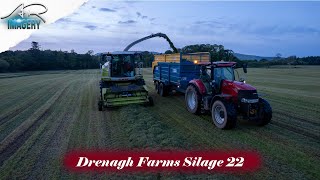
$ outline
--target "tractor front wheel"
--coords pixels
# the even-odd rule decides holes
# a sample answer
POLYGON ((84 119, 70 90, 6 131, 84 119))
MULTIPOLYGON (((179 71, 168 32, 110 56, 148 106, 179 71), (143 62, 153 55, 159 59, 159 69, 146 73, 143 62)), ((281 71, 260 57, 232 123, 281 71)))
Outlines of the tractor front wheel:
POLYGON ((186 90, 185 96, 185 100, 186 106, 188 111, 194 114, 200 114, 201 110, 201 96, 198 90, 197 90, 195 86, 191 85, 190 84, 186 90))
POLYGON ((212 119, 216 127, 220 128, 221 129, 231 129, 235 127, 236 126, 237 118, 237 112, 233 104, 231 103, 227 103, 220 100, 216 100, 213 104, 211 109, 212 119))
POLYGON ((259 112, 260 116, 259 119, 257 123, 258 126, 262 126, 266 125, 271 121, 272 115, 272 109, 269 103, 264 99, 260 98, 259 100, 260 108, 260 114, 259 112))

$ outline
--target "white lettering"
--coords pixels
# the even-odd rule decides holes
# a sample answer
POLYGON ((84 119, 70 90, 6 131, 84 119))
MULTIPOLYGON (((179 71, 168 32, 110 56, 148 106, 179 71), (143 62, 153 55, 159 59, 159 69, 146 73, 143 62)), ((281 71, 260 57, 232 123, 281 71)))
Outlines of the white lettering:
POLYGON ((87 165, 88 163, 88 158, 84 157, 80 157, 78 163, 76 167, 83 167, 87 165), (85 163, 82 165, 81 165, 83 160, 85 160, 85 163))
POLYGON ((140 157, 140 159, 138 163, 137 167, 142 167, 142 164, 145 164, 147 160, 148 162, 149 158, 150 157, 140 157))

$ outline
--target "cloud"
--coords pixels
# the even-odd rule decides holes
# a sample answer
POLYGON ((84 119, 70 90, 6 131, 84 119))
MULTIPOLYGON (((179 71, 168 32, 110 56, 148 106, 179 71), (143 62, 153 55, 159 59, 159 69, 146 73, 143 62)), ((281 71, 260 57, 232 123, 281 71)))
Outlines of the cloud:
POLYGON ((137 12, 136 11, 136 16, 137 14, 138 18, 144 19, 148 18, 148 16, 141 14, 143 13, 137 12))
POLYGON ((285 27, 281 30, 284 32, 300 33, 320 33, 320 29, 318 28, 307 26, 288 26, 286 27, 285 27))
POLYGON ((98 10, 106 12, 115 12, 117 11, 112 9, 106 8, 101 8, 98 10))
POLYGON ((97 6, 92 6, 93 9, 97 8, 95 7, 97 6))
POLYGON ((272 36, 283 35, 296 34, 294 35, 303 34, 320 34, 320 29, 312 26, 308 26, 302 25, 304 26, 299 25, 295 26, 291 25, 277 24, 276 25, 272 24, 267 25, 265 24, 258 24, 244 25, 238 24, 233 27, 234 29, 238 29, 239 31, 243 33, 254 34, 263 36, 267 36, 271 37, 272 36))
POLYGON ((215 20, 207 20, 203 21, 195 21, 194 24, 197 25, 213 26, 218 27, 222 27, 228 25, 228 23, 215 20))
MULTIPOLYGON (((191 23, 189 28, 190 32, 195 32, 208 34, 215 33, 215 34, 221 32, 219 33, 224 33, 227 31, 236 31, 239 25, 234 23, 232 24, 228 22, 223 20, 212 19, 210 20, 201 20, 195 21, 192 23, 191 23)), ((245 26, 242 24, 240 24, 240 26, 245 26)))
POLYGON ((97 26, 91 25, 85 25, 87 26, 83 26, 88 29, 93 30, 97 29, 97 26))
POLYGON ((67 22, 65 23, 71 22, 70 18, 62 18, 56 21, 56 23, 58 23, 63 22, 61 23, 67 22))
POLYGON ((151 18, 148 20, 153 21, 157 18, 151 18))
POLYGON ((132 20, 129 20, 125 21, 120 21, 117 23, 122 24, 133 24, 137 22, 137 21, 132 20))
POLYGON ((306 33, 320 33, 320 29, 318 28, 311 27, 301 26, 295 26, 297 27, 293 27, 292 26, 291 31, 295 32, 306 33))

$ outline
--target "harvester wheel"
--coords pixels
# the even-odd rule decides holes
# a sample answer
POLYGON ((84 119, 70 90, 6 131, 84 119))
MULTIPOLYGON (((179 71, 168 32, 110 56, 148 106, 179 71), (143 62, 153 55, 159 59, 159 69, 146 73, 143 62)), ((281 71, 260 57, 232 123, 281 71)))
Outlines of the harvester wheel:
POLYGON ((261 107, 259 120, 257 121, 257 125, 259 126, 263 126, 268 124, 271 120, 272 116, 272 109, 269 103, 264 99, 260 98, 259 101, 260 107, 261 107))
POLYGON ((101 101, 100 103, 99 101, 98 106, 99 111, 102 111, 103 109, 101 101))
POLYGON ((213 104, 211 109, 212 119, 214 123, 216 126, 217 127, 221 129, 231 129, 235 127, 236 126, 237 118, 237 112, 233 104, 231 103, 227 103, 220 100, 216 100, 213 104))
POLYGON ((163 97, 165 97, 167 94, 167 92, 164 84, 162 83, 160 83, 159 88, 159 95, 163 97))
POLYGON ((154 102, 152 97, 149 96, 148 98, 149 102, 149 106, 154 106, 154 102))
POLYGON ((198 90, 193 85, 189 85, 187 89, 186 88, 185 99, 186 106, 188 111, 194 114, 200 114, 201 110, 201 96, 198 90))

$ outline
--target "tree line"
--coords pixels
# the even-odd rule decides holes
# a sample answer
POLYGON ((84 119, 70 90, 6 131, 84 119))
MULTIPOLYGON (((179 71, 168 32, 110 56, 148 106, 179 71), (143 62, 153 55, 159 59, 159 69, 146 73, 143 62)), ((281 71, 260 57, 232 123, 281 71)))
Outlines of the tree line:
MULTIPOLYGON (((32 42, 30 50, 22 51, 8 51, 0 53, 0 72, 13 72, 22 71, 45 70, 66 70, 89 69, 99 68, 100 62, 99 56, 94 55, 91 50, 84 54, 79 54, 72 50, 70 52, 64 51, 40 50, 40 46, 38 42, 32 42)), ((240 60, 234 56, 233 51, 228 49, 225 49, 223 45, 212 44, 197 44, 195 45, 189 45, 177 50, 182 53, 206 52, 210 52, 211 59, 214 61, 218 61, 222 60, 227 61, 236 61, 239 67, 243 65, 241 64, 247 63, 249 67, 268 67, 274 65, 320 65, 320 56, 300 57, 292 56, 285 58, 281 58, 280 55, 276 56, 274 60, 267 60, 263 59, 259 61, 255 60, 245 61, 247 60, 240 60)), ((142 52, 144 67, 151 67, 152 62, 154 59, 153 53, 146 51, 142 52)), ((168 54, 172 53, 172 50, 168 50, 164 53, 168 54)))
MULTIPOLYGON (((25 71, 48 70, 67 70, 90 69, 96 69, 100 67, 100 56, 93 54, 95 53, 91 50, 84 54, 79 54, 72 50, 70 52, 66 51, 41 50, 39 42, 31 42, 31 48, 25 51, 7 51, 0 53, 0 72, 12 72, 25 71)), ((151 67, 154 57, 152 53, 146 51, 142 53, 143 59, 143 63, 145 67, 151 67)))
MULTIPOLYGON (((218 61, 222 60, 227 61, 233 61, 237 62, 237 65, 240 66, 245 63, 248 64, 248 67, 269 67, 275 65, 294 65, 292 66, 299 65, 320 65, 320 56, 314 56, 302 57, 300 58, 295 56, 291 56, 284 58, 282 58, 280 53, 277 53, 273 60, 262 59, 260 60, 239 60, 236 56, 235 58, 233 50, 225 49, 223 45, 219 45, 215 44, 214 45, 208 44, 198 44, 194 45, 190 45, 186 46, 181 49, 178 49, 179 52, 185 53, 206 52, 210 52, 212 61, 218 61)), ((164 53, 169 54, 174 53, 170 50, 168 50, 164 53)))
MULTIPOLYGON (((234 56, 234 52, 233 51, 229 49, 224 49, 226 48, 222 45, 212 44, 214 45, 208 44, 197 44, 195 45, 189 45, 184 47, 180 49, 178 49, 178 52, 185 53, 205 52, 209 52, 210 53, 210 57, 212 61, 222 61, 220 60, 227 61, 232 61, 237 62, 237 66, 241 67, 246 62, 244 61, 239 60, 238 58, 234 56)), ((165 54, 169 54, 174 53, 170 50, 166 50, 165 54)))
POLYGON ((244 61, 248 63, 249 67, 268 67, 276 65, 289 65, 293 66, 300 65, 320 65, 320 56, 314 56, 302 57, 290 56, 285 58, 277 57, 272 60, 269 60, 263 59, 259 61, 256 60, 244 61))
POLYGON ((93 56, 93 51, 89 51, 85 54, 77 54, 73 49, 71 52, 63 51, 40 50, 40 45, 36 42, 32 42, 32 45, 30 49, 25 51, 8 51, 0 53, 0 71, 5 72, 27 71, 40 70, 62 70, 69 69, 73 70, 78 69, 85 69, 98 68, 99 66, 98 58, 95 56, 93 56))

